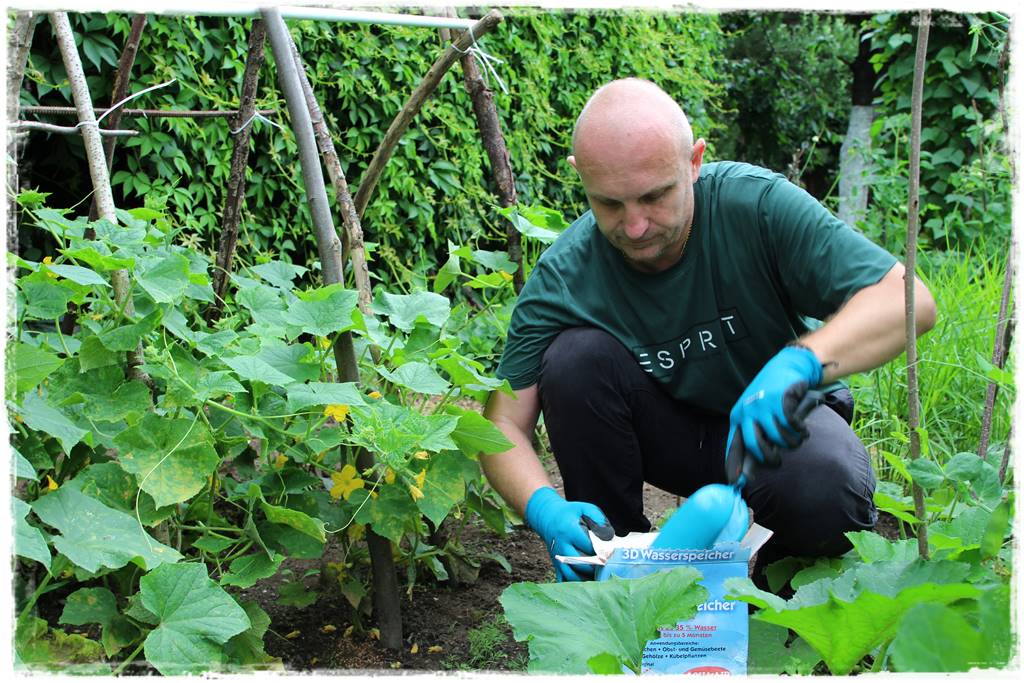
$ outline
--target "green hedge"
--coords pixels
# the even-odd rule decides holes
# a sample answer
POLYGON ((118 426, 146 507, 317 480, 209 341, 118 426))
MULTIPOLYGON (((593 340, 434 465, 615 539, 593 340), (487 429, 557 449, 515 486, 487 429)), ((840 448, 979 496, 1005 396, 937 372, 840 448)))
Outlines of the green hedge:
MULTIPOLYGON (((720 86, 716 85, 715 61, 723 48, 717 18, 708 14, 579 11, 558 13, 516 8, 504 10, 506 19, 480 46, 504 62, 496 68, 509 89, 507 95, 491 80, 522 202, 551 204, 570 216, 585 209, 584 199, 566 158, 573 121, 591 91, 611 78, 634 75, 653 79, 684 104, 699 135, 711 133, 720 86)), ((492 182, 460 71, 456 66, 427 103, 389 162, 363 221, 368 240, 378 242, 378 259, 393 264, 394 275, 405 280, 402 263, 425 269, 446 256, 447 243, 487 238, 505 230, 493 207, 492 182)), ((305 59, 353 191, 390 121, 440 52, 439 36, 431 29, 292 21, 289 26, 305 59)), ((227 120, 137 119, 125 123, 144 134, 120 143, 114 163, 115 202, 127 208, 144 203, 164 209, 183 226, 185 239, 207 251, 215 250, 232 146, 227 120)), ((229 109, 237 106, 251 19, 150 16, 133 73, 131 92, 174 78, 175 84, 141 97, 133 107, 229 109)), ((267 45, 268 62, 262 73, 257 106, 280 112, 272 118, 286 129, 255 121, 240 250, 246 260, 271 252, 304 264, 316 259, 293 135, 287 128, 286 106, 276 86, 273 60, 267 45)), ((129 17, 119 15, 71 15, 96 103, 108 103, 117 59, 129 29, 129 17)), ((37 144, 30 180, 42 190, 75 192, 74 202, 89 191, 80 141, 69 138, 37 144)), ((61 61, 45 23, 38 27, 22 101, 27 104, 68 104, 70 95, 61 61)))

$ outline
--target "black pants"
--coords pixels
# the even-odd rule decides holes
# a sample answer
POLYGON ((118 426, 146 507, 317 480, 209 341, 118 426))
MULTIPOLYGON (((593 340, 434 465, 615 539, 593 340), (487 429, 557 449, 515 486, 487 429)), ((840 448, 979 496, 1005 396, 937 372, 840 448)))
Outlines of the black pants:
MULTIPOLYGON (((638 366, 629 351, 607 333, 593 328, 575 328, 562 332, 544 354, 539 389, 545 423, 564 483, 566 499, 593 502, 605 512, 618 534, 651 529, 643 510, 642 489, 644 482, 684 497, 708 483, 725 483, 724 456, 729 417, 705 413, 672 399, 638 366)), ((829 395, 829 402, 815 409, 807 419, 809 437, 800 447, 784 454, 781 468, 761 468, 755 481, 744 488, 743 495, 758 523, 775 533, 760 553, 759 566, 787 555, 819 556, 841 554, 851 547, 843 532, 872 529, 878 516, 873 501, 875 479, 865 447, 848 425, 852 415, 852 396, 846 390, 829 395)))

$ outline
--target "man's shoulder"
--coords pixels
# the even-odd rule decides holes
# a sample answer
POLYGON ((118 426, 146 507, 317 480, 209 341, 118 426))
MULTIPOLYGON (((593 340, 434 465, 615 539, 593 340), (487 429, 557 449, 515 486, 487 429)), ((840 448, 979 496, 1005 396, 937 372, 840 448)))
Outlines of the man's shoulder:
POLYGON ((716 161, 702 165, 698 181, 712 182, 721 187, 727 187, 739 185, 746 183, 770 184, 780 181, 785 181, 785 177, 781 174, 759 166, 743 162, 729 161, 716 161))
POLYGON ((560 269, 567 265, 578 264, 593 247, 593 240, 596 230, 596 223, 592 211, 587 211, 568 226, 542 254, 538 260, 537 265, 555 266, 560 269))

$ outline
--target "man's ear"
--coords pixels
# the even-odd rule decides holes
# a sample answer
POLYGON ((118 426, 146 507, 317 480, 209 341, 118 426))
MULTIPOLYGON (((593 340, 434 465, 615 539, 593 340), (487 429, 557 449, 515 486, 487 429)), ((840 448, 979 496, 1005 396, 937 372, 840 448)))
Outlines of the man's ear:
POLYGON ((567 158, 568 163, 575 169, 577 169, 576 160, 575 156, 570 154, 567 158))
POLYGON ((690 161, 691 167, 691 175, 694 183, 699 176, 699 173, 702 163, 704 153, 706 149, 706 144, 705 139, 701 138, 694 142, 690 161))

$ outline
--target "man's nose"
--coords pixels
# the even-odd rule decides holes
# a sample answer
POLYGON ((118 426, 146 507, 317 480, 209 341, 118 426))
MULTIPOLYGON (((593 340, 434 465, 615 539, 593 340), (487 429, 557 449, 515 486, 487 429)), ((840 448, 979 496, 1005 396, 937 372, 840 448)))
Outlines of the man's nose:
POLYGON ((640 206, 633 205, 631 206, 627 204, 625 211, 624 222, 624 232, 627 238, 633 240, 637 240, 642 238, 646 232, 648 227, 648 221, 645 213, 640 206))

